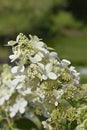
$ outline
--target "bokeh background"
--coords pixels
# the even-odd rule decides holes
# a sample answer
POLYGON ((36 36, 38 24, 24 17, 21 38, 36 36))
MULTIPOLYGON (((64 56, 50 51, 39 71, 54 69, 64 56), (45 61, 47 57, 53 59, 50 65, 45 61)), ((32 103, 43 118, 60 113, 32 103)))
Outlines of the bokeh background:
POLYGON ((71 61, 73 65, 77 67, 75 68, 81 72, 81 82, 83 83, 87 83, 87 1, 85 0, 0 0, 0 70, 1 72, 3 63, 9 63, 9 59, 8 57, 10 53, 11 55, 11 48, 4 46, 8 43, 6 42, 12 39, 15 40, 16 36, 21 32, 28 36, 28 34, 35 35, 40 36, 38 37, 43 38, 43 41, 47 43, 49 46, 54 47, 57 52, 60 59, 67 59, 71 61))

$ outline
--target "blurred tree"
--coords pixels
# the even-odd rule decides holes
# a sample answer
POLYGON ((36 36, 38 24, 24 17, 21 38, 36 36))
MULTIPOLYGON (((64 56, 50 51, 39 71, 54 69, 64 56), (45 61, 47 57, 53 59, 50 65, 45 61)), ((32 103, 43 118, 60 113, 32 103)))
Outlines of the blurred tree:
POLYGON ((13 34, 18 32, 31 30, 35 26, 38 21, 39 23, 41 18, 42 20, 42 16, 43 17, 45 13, 47 13, 51 6, 52 6, 53 0, 36 0, 38 1, 34 0, 14 0, 16 1, 12 0, 2 0, 4 1, 0 1, 0 35, 6 35, 13 34))
MULTIPOLYGON (((31 0, 10 0, 2 0, 4 1, 0 1, 0 37, 4 37, 8 38, 8 36, 14 35, 19 33, 20 32, 29 33, 38 35, 41 37, 46 38, 51 37, 58 33, 59 34, 63 28, 80 28, 81 25, 82 27, 82 23, 80 23, 74 19, 71 13, 70 11, 69 13, 70 8, 72 11, 73 6, 75 2, 73 4, 72 0, 68 1, 68 0, 31 0), (72 8, 71 7, 72 4, 72 8)), ((79 0, 76 0, 77 1, 79 0)))
POLYGON ((54 22, 56 15, 58 15, 59 12, 63 10, 66 10, 68 3, 67 5, 67 0, 34 0, 14 0, 2 0, 4 1, 0 1, 0 36, 8 36, 16 34, 14 33, 24 32, 28 32, 37 34, 41 36, 42 37, 47 37, 51 36, 51 34, 53 35, 55 26, 54 28, 56 22, 54 22))
POLYGON ((87 0, 68 0, 69 7, 69 11, 73 11, 72 12, 77 19, 82 20, 85 22, 83 23, 87 23, 87 0))

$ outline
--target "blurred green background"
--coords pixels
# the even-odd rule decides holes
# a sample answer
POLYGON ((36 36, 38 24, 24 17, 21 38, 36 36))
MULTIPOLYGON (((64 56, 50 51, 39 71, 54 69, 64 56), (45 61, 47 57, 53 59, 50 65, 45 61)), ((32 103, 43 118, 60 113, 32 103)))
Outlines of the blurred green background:
POLYGON ((77 67, 75 68, 81 72, 81 82, 83 83, 87 83, 87 1, 85 0, 14 0, 3 0, 1 1, 0 2, 0 72, 2 69, 2 64, 4 63, 8 63, 10 62, 8 58, 9 54, 11 54, 11 48, 6 47, 4 46, 9 40, 14 39, 15 41, 16 36, 21 32, 28 36, 28 34, 36 35, 43 39, 49 46, 54 47, 56 51, 57 51, 60 58, 65 58, 71 61, 73 65, 77 67))

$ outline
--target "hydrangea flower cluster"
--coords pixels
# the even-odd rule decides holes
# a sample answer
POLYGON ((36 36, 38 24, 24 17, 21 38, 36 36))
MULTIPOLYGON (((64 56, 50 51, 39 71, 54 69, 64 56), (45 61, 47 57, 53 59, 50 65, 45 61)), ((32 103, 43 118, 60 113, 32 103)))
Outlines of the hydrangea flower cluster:
MULTIPOLYGON (((29 35, 29 39, 24 35, 21 33, 17 36, 16 41, 9 41, 7 46, 11 46, 13 54, 9 56, 10 60, 11 60, 12 66, 7 65, 7 64, 3 66, 3 72, 1 73, 0 80, 0 112, 1 110, 0 119, 2 116, 6 118, 6 114, 13 126, 13 122, 17 119, 21 119, 19 118, 24 117, 28 119, 33 121, 35 123, 35 118, 38 119, 38 125, 39 121, 40 121, 42 125, 39 129, 42 127, 46 130, 65 130, 64 128, 68 129, 66 130, 72 130, 68 128, 70 127, 71 129, 72 123, 76 121, 76 125, 78 124, 77 130, 79 129, 80 125, 86 124, 87 120, 87 107, 85 106, 87 94, 87 86, 79 87, 81 86, 79 82, 79 74, 75 69, 75 67, 71 66, 71 62, 65 59, 61 60, 59 58, 57 54, 54 50, 54 49, 49 47, 40 39, 36 36, 33 36, 29 35), (81 103, 82 98, 85 103, 81 103), (40 117, 44 117, 41 120, 39 118, 40 117), (81 114, 81 110, 82 112, 83 110, 82 115, 81 114), (86 116, 85 114, 86 111, 86 116)), ((19 128, 12 127, 10 124, 7 129, 16 130, 19 128)), ((2 129, 4 130, 3 127, 7 127, 2 125, 2 129)), ((84 130, 86 129, 82 129, 80 130, 84 130)))

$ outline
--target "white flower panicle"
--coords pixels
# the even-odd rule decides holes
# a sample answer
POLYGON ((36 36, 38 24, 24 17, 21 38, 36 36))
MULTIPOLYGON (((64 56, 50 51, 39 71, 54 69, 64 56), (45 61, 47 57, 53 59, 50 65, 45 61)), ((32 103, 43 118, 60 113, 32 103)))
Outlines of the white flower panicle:
MULTIPOLYGON (((50 113, 50 112, 47 105, 49 103, 53 105, 54 107, 58 107, 58 105, 61 101, 63 95, 68 85, 74 83, 72 84, 78 85, 79 83, 79 74, 75 69, 74 67, 70 66, 71 62, 65 59, 61 61, 57 55, 57 53, 53 51, 52 50, 51 48, 47 47, 45 43, 40 40, 37 36, 31 36, 30 34, 30 39, 29 39, 24 35, 21 33, 17 36, 16 41, 12 41, 8 42, 8 46, 12 47, 13 54, 9 56, 11 62, 15 62, 16 65, 12 67, 6 66, 3 71, 0 78, 0 107, 4 106, 3 107, 9 114, 10 118, 16 117, 17 115, 21 115, 27 111, 30 111, 32 106, 33 107, 34 113, 38 114, 42 115, 40 114, 46 113, 50 113)), ((46 124, 48 123, 43 121, 42 123, 45 129, 52 130, 51 126, 46 124)))

